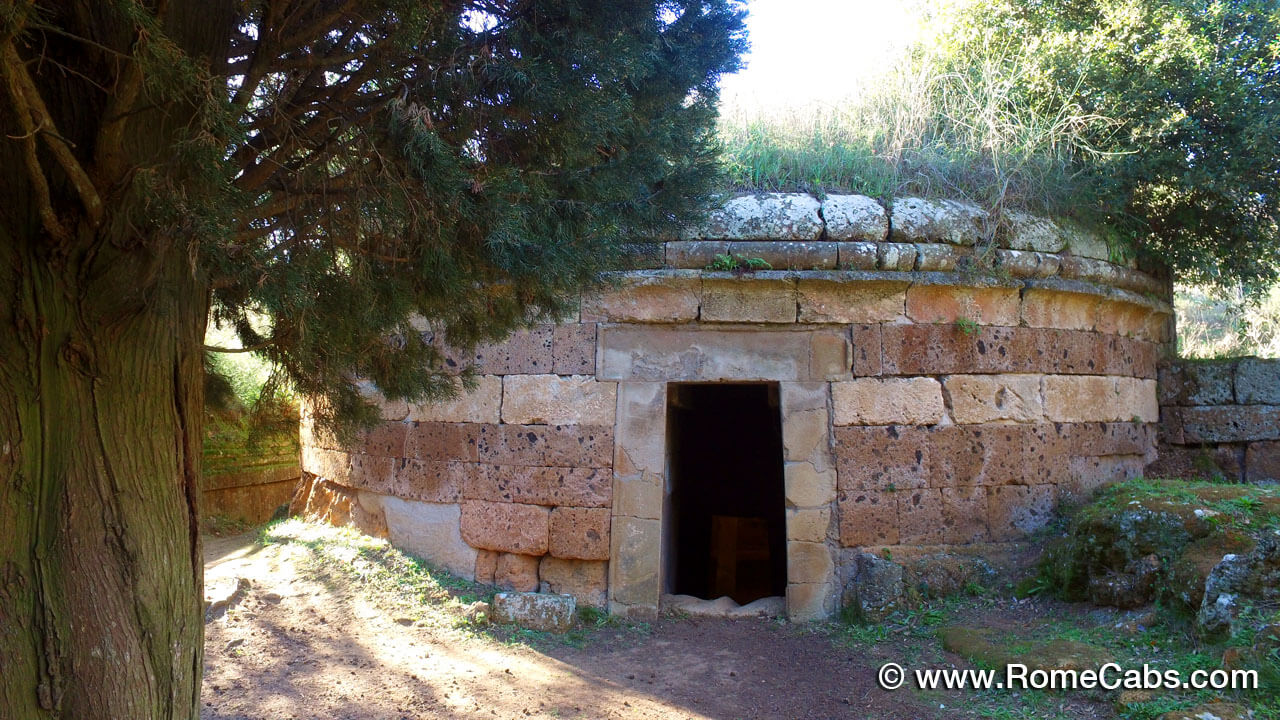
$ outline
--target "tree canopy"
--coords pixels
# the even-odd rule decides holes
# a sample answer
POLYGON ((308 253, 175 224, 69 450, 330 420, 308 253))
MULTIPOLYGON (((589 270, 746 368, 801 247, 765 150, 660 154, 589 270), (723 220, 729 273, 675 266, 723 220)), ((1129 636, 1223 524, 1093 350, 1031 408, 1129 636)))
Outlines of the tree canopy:
POLYGON ((1182 279, 1221 285, 1240 283, 1259 286, 1275 281, 1280 270, 1280 49, 1280 6, 1268 0, 976 0, 962 5, 945 36, 957 69, 973 66, 991 46, 977 40, 995 36, 1020 47, 1026 70, 1012 79, 1023 102, 1033 104, 1046 98, 1062 98, 1079 106, 1082 113, 1111 120, 1086 140, 1094 152, 1076 155, 1077 186, 1084 189, 1082 211, 1135 242, 1139 249, 1170 265, 1182 279))

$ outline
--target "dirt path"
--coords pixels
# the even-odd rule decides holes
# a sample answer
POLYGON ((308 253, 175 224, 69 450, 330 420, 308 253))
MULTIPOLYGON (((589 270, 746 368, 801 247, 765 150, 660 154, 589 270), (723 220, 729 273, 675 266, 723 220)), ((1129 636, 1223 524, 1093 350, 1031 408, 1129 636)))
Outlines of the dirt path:
POLYGON ((391 718, 925 718, 955 716, 935 702, 909 692, 886 693, 874 685, 875 656, 841 649, 827 636, 792 625, 762 620, 673 619, 655 623, 645 632, 611 626, 590 633, 581 648, 552 641, 541 652, 521 644, 509 644, 452 624, 398 618, 342 583, 313 578, 300 571, 296 551, 287 546, 260 547, 244 538, 209 539, 206 544, 208 585, 247 579, 251 586, 233 610, 207 624, 203 718, 210 720, 336 718, 357 720, 391 718))

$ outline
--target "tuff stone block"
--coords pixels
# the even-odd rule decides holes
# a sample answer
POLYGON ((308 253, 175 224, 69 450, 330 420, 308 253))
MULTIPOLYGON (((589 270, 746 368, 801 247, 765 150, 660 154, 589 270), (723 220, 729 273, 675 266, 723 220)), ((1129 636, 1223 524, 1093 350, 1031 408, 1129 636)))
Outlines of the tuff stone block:
POLYGON ((468 483, 475 469, 473 464, 441 461, 421 460, 400 460, 395 462, 391 480, 385 488, 378 491, 408 499, 439 503, 456 503, 461 498, 463 489, 468 483))
POLYGON ((988 538, 987 514, 988 508, 987 488, 971 486, 942 487, 943 512, 942 523, 944 530, 944 542, 956 544, 965 544, 984 541, 988 538))
POLYGON ((700 318, 705 322, 793 323, 797 320, 795 280, 787 278, 759 278, 753 275, 738 278, 705 278, 703 282, 703 294, 700 318))
POLYGON ((1043 527, 1051 520, 1056 500, 1056 485, 1011 485, 987 488, 987 521, 990 527, 991 539, 995 541, 1009 541, 1022 539, 1043 527))
POLYGON ((885 209, 875 199, 858 195, 828 195, 822 203, 821 210, 825 223, 827 236, 836 240, 860 240, 878 242, 886 239, 889 229, 889 217, 885 209))
POLYGON ((884 427, 836 427, 834 431, 838 489, 843 490, 887 490, 892 487, 900 490, 926 487, 928 483, 928 454, 930 450, 929 433, 924 428, 888 426, 884 427))
POLYGON ((601 327, 602 363, 598 377, 603 380, 644 381, 673 381, 760 380, 809 381, 811 336, 816 330, 791 330, 769 331, 736 329, 644 328, 633 326, 601 327))
POLYGON ((974 245, 980 238, 985 236, 984 230, 987 214, 976 205, 952 200, 927 200, 919 198, 896 198, 893 204, 890 226, 890 239, 902 242, 933 242, 937 241, 960 245, 974 245))
POLYGON ((550 537, 549 544, 550 554, 559 558, 582 560, 609 560, 609 533, 611 513, 610 508, 591 508, 557 507, 552 510, 550 518, 550 537))
POLYGON ((897 321, 904 316, 906 291, 909 285, 906 281, 868 281, 853 283, 843 283, 829 280, 800 278, 798 285, 799 321, 803 323, 876 323, 897 321))
POLYGON ((497 502, 513 502, 534 505, 567 505, 581 507, 608 507, 612 499, 612 473, 606 469, 574 467, 534 467, 480 464, 462 492, 465 498, 497 502))
POLYGON ((616 384, 608 382, 600 382, 591 376, 511 375, 503 378, 503 398, 501 406, 501 418, 504 423, 526 425, 613 425, 616 400, 616 384))
POLYGON ((1023 291, 1022 320, 1027 326, 1032 327, 1083 330, 1091 330, 1095 329, 1101 299, 1093 295, 1036 288, 1029 288, 1023 291))
POLYGON ((819 583, 828 582, 834 578, 834 564, 831 551, 825 543, 814 543, 791 541, 786 543, 787 551, 787 575, 789 583, 819 583))
POLYGON ((878 262, 877 251, 877 244, 873 242, 837 242, 838 267, 843 270, 875 270, 878 262))
POLYGON ((535 592, 538 588, 539 582, 538 578, 539 558, 534 556, 510 553, 501 553, 498 557, 495 569, 494 581, 496 586, 502 589, 520 592, 535 592))
POLYGON ((475 582, 488 585, 494 585, 497 563, 500 553, 488 550, 480 550, 476 551, 475 574, 475 582))
POLYGON ((1239 361, 1236 371, 1235 386, 1236 402, 1247 405, 1267 405, 1280 406, 1280 360, 1270 359, 1247 358, 1239 361))
POLYGON ((940 243, 920 243, 915 245, 916 249, 916 259, 915 270, 923 272, 948 272, 972 265, 976 259, 972 248, 962 247, 940 243))
POLYGON ((905 495, 906 491, 864 490, 842 490, 838 497, 839 520, 839 539, 842 547, 893 545, 898 543, 899 537, 897 504, 900 497, 905 495))
POLYGON ((899 542, 908 545, 937 544, 948 542, 948 532, 944 522, 944 515, 946 504, 942 489, 927 488, 902 491, 898 499, 899 542))
POLYGON ((564 594, 573 596, 579 604, 599 608, 603 607, 607 604, 608 566, 606 562, 565 559, 547 556, 541 559, 539 569, 540 591, 546 593, 564 594))
POLYGON ((819 543, 826 542, 831 534, 832 514, 830 507, 820 507, 818 508, 788 508, 785 515, 786 529, 786 536, 788 540, 819 543))
POLYGON ((848 338, 832 334, 814 334, 811 339, 809 376, 814 379, 823 380, 836 380, 847 379, 851 377, 852 360, 850 344, 848 338))
POLYGON ((611 560, 609 564, 611 601, 624 605, 658 608, 660 590, 661 522, 657 520, 615 516, 611 530, 611 560))
POLYGON ((667 323, 691 322, 697 319, 701 302, 701 279, 697 271, 683 271, 677 270, 627 274, 620 282, 620 286, 582 299, 581 319, 584 323, 607 322, 667 323))
POLYGON ((666 242, 666 264, 673 268, 702 269, 714 263, 718 255, 730 255, 730 242, 723 240, 686 240, 666 242))
POLYGON ((552 373, 553 359, 553 330, 549 325, 536 328, 515 331, 503 341, 477 348, 473 361, 480 373, 488 375, 527 374, 552 373))
POLYGON ((457 504, 439 504, 413 501, 385 495, 381 500, 390 539, 394 545, 464 578, 473 579, 477 561, 477 554, 473 545, 465 542, 460 530, 460 510, 457 504))
POLYGON ((613 466, 616 475, 622 477, 649 473, 660 476, 665 472, 666 456, 665 444, 667 392, 665 383, 627 382, 619 384, 618 395, 618 418, 613 466))
POLYGON ((1245 471, 1245 478, 1250 482, 1280 482, 1280 442, 1270 441, 1250 443, 1246 448, 1245 471))
POLYGON ((407 431, 407 424, 403 422, 383 422, 373 428, 362 433, 356 441, 356 445, 364 454, 383 457, 401 458, 405 457, 405 442, 407 431))
POLYGON ((599 425, 488 425, 479 433, 478 458, 484 463, 510 465, 600 468, 611 468, 613 453, 613 427, 599 425))
POLYGON ((937 380, 930 378, 861 378, 850 381, 832 383, 832 392, 835 424, 839 426, 854 425, 929 425, 938 423, 944 415, 941 387, 937 380))
POLYGON ((1057 253, 1065 247, 1066 239, 1060 227, 1050 219, 1015 210, 1006 212, 1005 216, 1008 226, 1007 231, 1002 238, 1003 244, 1015 251, 1034 251, 1038 253, 1057 253))
POLYGON ((418 422, 449 422, 498 423, 502 401, 502 378, 495 375, 483 375, 477 378, 477 386, 473 390, 459 389, 459 395, 452 400, 413 406, 408 413, 408 420, 418 422))
POLYGON ((817 240, 823 229, 819 201, 810 195, 801 193, 756 193, 732 198, 721 208, 713 209, 702 226, 688 228, 680 234, 683 239, 772 240, 817 240))
POLYGON ((595 373, 596 353, 596 335, 597 327, 595 323, 575 323, 556 327, 552 333, 552 373, 559 375, 590 375, 595 373))
POLYGON ((1181 442, 1187 444, 1273 440, 1280 439, 1280 406, 1256 405, 1238 405, 1232 406, 1180 408, 1180 416, 1182 436, 1181 442))
POLYGON ((474 423, 450 423, 425 421, 407 424, 404 445, 403 457, 416 460, 465 461, 475 462, 478 458, 477 446, 483 429, 490 426, 474 423))
POLYGON ((544 555, 548 548, 550 512, 548 508, 521 504, 478 501, 464 501, 461 505, 461 537, 473 548, 529 555, 544 555))
POLYGON ((817 470, 811 462, 789 462, 784 465, 786 503, 791 507, 814 507, 827 504, 835 500, 836 482, 836 473, 835 469, 817 470))
POLYGON ((774 270, 816 270, 837 269, 838 249, 836 242, 814 241, 738 241, 730 244, 730 254, 750 258, 760 258, 769 264, 774 270))
POLYGON ((818 461, 826 456, 830 423, 829 414, 825 406, 820 409, 787 412, 784 417, 782 431, 783 439, 784 459, 788 461, 818 461))
POLYGON ((1019 289, 1015 287, 960 287, 937 285, 914 285, 906 291, 906 315, 916 323, 955 323, 962 319, 984 325, 1015 326, 1019 324, 1020 303, 1019 289))
POLYGON ((878 324, 860 324, 851 326, 852 374, 857 377, 879 376, 882 371, 882 326, 878 324))
POLYGON ((915 270, 919 253, 917 245, 910 243, 885 242, 877 245, 877 266, 879 270, 908 272, 915 270))
POLYGON ((949 402, 952 421, 962 424, 1007 421, 1029 423, 1044 420, 1044 409, 1041 393, 1041 375, 1005 374, 1000 375, 954 375, 943 378, 944 389, 949 402))

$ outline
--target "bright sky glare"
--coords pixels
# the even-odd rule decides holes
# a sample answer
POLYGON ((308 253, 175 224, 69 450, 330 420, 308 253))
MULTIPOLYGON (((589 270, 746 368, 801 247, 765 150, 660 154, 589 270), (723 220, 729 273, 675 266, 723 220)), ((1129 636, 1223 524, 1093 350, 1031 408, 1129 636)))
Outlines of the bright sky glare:
POLYGON ((747 24, 752 51, 745 58, 747 69, 722 79, 722 96, 726 103, 770 107, 791 106, 838 99, 855 93, 860 80, 881 71, 916 34, 917 24, 913 0, 749 0, 747 24))

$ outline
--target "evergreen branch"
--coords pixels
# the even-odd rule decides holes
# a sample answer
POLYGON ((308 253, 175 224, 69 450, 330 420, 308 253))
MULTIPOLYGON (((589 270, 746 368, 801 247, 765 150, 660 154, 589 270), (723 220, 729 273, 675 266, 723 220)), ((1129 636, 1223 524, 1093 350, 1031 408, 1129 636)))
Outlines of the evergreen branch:
POLYGON ((35 137, 40 128, 32 119, 32 113, 26 101, 25 96, 16 78, 13 64, 9 61, 8 50, 13 48, 11 41, 6 39, 3 46, 4 56, 0 60, 0 67, 4 72, 6 88, 14 108, 14 112, 24 131, 24 135, 10 138, 22 142, 24 164, 33 189, 42 225, 49 234, 61 244, 69 241, 70 235, 67 229, 59 219, 53 209, 48 183, 37 155, 35 137))
MULTIPOLYGON (((11 40, 6 40, 0 48, 0 62, 5 68, 11 96, 20 115, 26 116, 25 124, 35 125, 26 129, 38 133, 45 142, 77 191, 92 227, 97 227, 101 222, 103 212, 102 201, 93 182, 73 154, 68 143, 58 132, 38 90, 11 40), (38 121, 32 124, 32 117, 38 121)), ((34 153, 33 147, 29 152, 34 153)))

